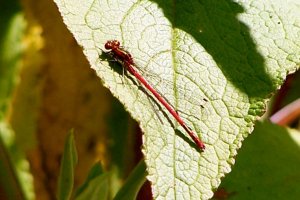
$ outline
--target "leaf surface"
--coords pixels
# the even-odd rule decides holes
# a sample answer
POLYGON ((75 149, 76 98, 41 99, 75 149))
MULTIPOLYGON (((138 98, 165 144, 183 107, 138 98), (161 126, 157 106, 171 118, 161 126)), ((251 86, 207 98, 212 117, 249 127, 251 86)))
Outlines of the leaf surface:
POLYGON ((295 71, 299 65, 300 45, 299 1, 241 1, 222 1, 218 0, 204 1, 124 1, 97 1, 55 0, 66 24, 78 42, 83 48, 85 55, 105 86, 123 103, 125 107, 139 123, 144 133, 144 143, 143 150, 148 173, 148 178, 152 183, 154 199, 207 199, 213 196, 213 190, 219 186, 222 177, 231 170, 231 166, 244 138, 253 130, 255 120, 265 112, 265 105, 271 93, 278 89, 287 74, 295 71), (205 152, 200 152, 189 137, 168 112, 128 73, 124 77, 121 68, 118 64, 110 63, 100 58, 105 42, 116 38, 132 55, 139 67, 154 72, 158 76, 172 84, 172 88, 148 76, 148 81, 172 104, 184 120, 206 144, 205 152), (156 116, 153 107, 160 111, 156 116), (203 98, 209 100, 205 104, 203 98))

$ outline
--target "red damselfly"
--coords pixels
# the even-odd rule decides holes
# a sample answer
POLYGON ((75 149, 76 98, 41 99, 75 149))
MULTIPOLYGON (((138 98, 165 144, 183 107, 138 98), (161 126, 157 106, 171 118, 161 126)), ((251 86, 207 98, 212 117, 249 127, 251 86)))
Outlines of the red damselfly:
POLYGON ((206 149, 204 144, 193 131, 191 128, 189 128, 172 105, 171 106, 168 102, 150 83, 135 69, 136 67, 132 57, 130 53, 122 48, 119 41, 117 40, 110 40, 105 43, 105 49, 110 51, 104 53, 108 54, 112 59, 113 59, 119 63, 130 73, 146 88, 152 93, 157 100, 159 102, 163 105, 176 120, 184 129, 189 135, 200 149, 202 150, 206 149))

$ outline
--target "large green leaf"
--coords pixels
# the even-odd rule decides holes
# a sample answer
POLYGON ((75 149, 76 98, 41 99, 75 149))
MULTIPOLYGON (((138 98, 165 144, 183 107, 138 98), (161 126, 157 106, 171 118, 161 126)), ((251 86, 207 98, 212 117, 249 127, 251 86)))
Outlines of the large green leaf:
POLYGON ((254 121, 264 113, 267 97, 279 87, 287 74, 296 70, 300 55, 299 26, 299 1, 261 1, 257 0, 245 1, 212 0, 208 1, 149 1, 145 0, 139 1, 95 1, 55 0, 66 24, 80 45, 82 45, 86 56, 105 86, 121 101, 140 125, 145 134, 143 150, 148 173, 148 178, 152 183, 154 199, 209 199, 213 194, 213 190, 219 186, 221 177, 230 171, 238 149, 244 139, 253 129, 254 121), (154 104, 154 107, 159 107, 159 120, 153 109, 153 98, 142 89, 133 77, 122 75, 122 70, 116 70, 117 65, 99 59, 104 43, 110 39, 120 40, 141 67, 155 72, 157 76, 168 81, 172 87, 168 87, 160 81, 155 81, 152 76, 146 77, 168 100, 179 112, 181 116, 206 144, 205 152, 199 151, 185 132, 168 113, 165 109, 154 104), (203 97, 209 101, 203 107, 203 97))
POLYGON ((258 123, 253 133, 245 143, 238 156, 237 157, 237 164, 233 167, 233 171, 222 182, 220 191, 222 191, 231 199, 239 199, 248 200, 254 199, 258 200, 269 199, 297 199, 300 195, 299 185, 300 179, 300 173, 299 169, 300 161, 300 133, 295 130, 285 128, 266 122, 262 123, 258 123))

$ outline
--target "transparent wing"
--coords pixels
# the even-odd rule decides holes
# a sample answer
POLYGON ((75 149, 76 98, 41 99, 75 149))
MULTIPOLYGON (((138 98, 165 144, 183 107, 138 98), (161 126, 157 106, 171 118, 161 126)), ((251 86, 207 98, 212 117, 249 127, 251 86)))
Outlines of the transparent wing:
POLYGON ((208 114, 207 109, 205 109, 205 106, 208 101, 208 97, 204 97, 204 94, 195 83, 186 81, 180 81, 182 82, 186 82, 185 85, 181 85, 177 82, 171 81, 173 79, 173 75, 168 75, 155 71, 155 65, 151 66, 145 63, 144 64, 140 61, 134 60, 135 64, 135 67, 142 76, 156 89, 158 93, 162 95, 165 99, 175 110, 181 114, 181 116, 185 115, 184 119, 185 118, 195 118, 199 120, 201 119, 203 120, 208 114), (164 79, 163 77, 166 77, 170 79, 164 79), (189 105, 183 105, 184 102, 189 105), (186 108, 190 108, 187 111, 186 108))

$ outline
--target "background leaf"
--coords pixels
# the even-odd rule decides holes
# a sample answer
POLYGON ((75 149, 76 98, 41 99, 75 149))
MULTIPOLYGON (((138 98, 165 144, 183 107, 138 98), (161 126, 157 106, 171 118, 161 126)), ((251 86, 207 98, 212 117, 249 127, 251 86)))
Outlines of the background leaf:
POLYGON ((148 178, 152 183, 154 198, 209 199, 213 194, 212 190, 218 187, 221 177, 228 173, 242 141, 252 130, 256 119, 264 113, 267 99, 282 83, 287 73, 295 71, 299 62, 299 14, 296 4, 290 1, 222 1, 218 0, 206 1, 167 1, 92 1, 77 2, 72 0, 65 1, 55 0, 66 24, 84 50, 86 56, 105 86, 122 102, 136 120, 140 122, 141 128, 145 134, 143 151, 148 172, 148 178), (187 135, 164 109, 160 107, 163 124, 158 120, 149 101, 149 95, 142 90, 132 77, 122 77, 121 70, 99 59, 104 43, 109 39, 118 39, 132 54, 135 60, 164 79, 173 84, 173 88, 165 88, 164 84, 156 83, 155 87, 164 94, 180 113, 189 126, 195 130, 206 144, 206 150, 201 154, 187 135), (201 103, 193 100, 204 98, 208 100, 203 110, 201 103), (185 88, 184 93, 178 90, 178 86, 185 88))
POLYGON ((288 129, 267 122, 257 124, 253 133, 244 144, 237 157, 237 163, 233 168, 232 172, 224 179, 217 193, 219 194, 222 190, 223 195, 225 194, 227 198, 234 199, 293 199, 300 195, 299 189, 300 175, 299 171, 300 159, 299 155, 300 147, 300 133, 294 130, 288 129))
POLYGON ((124 185, 119 191, 115 197, 114 200, 135 200, 137 197, 137 195, 140 190, 146 179, 146 166, 143 160, 140 161, 140 162, 133 171, 128 178, 124 185))
POLYGON ((102 175, 104 173, 100 163, 96 163, 92 168, 89 173, 87 178, 83 185, 79 188, 77 190, 75 196, 77 196, 85 190, 88 186, 90 181, 97 177, 98 176, 102 175))
POLYGON ((58 191, 58 199, 61 200, 67 200, 71 198, 74 182, 74 171, 78 160, 77 155, 74 139, 73 130, 72 130, 69 135, 67 139, 65 144, 63 157, 62 157, 60 174, 59 178, 58 191))
POLYGON ((109 195, 109 188, 110 184, 109 183, 109 173, 105 173, 102 168, 100 164, 101 163, 96 163, 90 171, 86 181, 85 182, 76 192, 76 200, 83 200, 87 199, 94 200, 104 200, 108 199, 109 195))
POLYGON ((85 199, 94 200, 107 200, 109 195, 109 175, 106 173, 105 173, 101 175, 91 180, 90 179, 89 186, 81 193, 80 193, 76 199, 77 200, 87 200, 85 199))
POLYGON ((34 199, 33 180, 30 171, 29 164, 25 158, 23 150, 16 136, 16 132, 10 123, 10 119, 12 112, 12 106, 14 98, 14 92, 20 78, 20 69, 22 65, 21 59, 24 52, 24 45, 22 39, 24 35, 26 24, 18 1, 2 1, 0 8, 0 89, 0 189, 1 191, 0 198, 5 199, 34 199))

